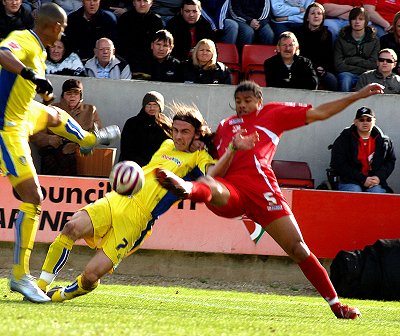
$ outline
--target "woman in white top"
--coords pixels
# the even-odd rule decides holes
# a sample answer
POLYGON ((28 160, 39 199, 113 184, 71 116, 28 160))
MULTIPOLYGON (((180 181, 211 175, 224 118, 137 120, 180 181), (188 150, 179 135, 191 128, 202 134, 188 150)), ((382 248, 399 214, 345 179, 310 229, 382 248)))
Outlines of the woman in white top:
POLYGON ((85 68, 81 60, 77 54, 69 51, 68 43, 64 35, 60 40, 55 42, 53 46, 47 49, 48 56, 46 62, 46 74, 53 74, 71 76, 86 76, 85 68))

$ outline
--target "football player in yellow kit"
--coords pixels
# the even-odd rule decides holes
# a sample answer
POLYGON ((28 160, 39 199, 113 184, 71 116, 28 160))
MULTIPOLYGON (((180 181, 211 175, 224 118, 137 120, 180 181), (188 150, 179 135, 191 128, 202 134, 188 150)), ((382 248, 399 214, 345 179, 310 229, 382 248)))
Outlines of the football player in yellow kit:
POLYGON ((12 31, 0 44, 0 173, 8 177, 10 182, 22 201, 15 225, 15 248, 12 274, 10 280, 10 290, 19 292, 32 302, 45 302, 49 299, 37 286, 30 274, 29 265, 30 256, 36 235, 41 207, 42 195, 36 171, 34 167, 28 142, 29 136, 48 127, 55 133, 79 144, 83 153, 87 153, 97 144, 109 144, 111 140, 119 137, 119 128, 115 125, 101 130, 96 134, 86 132, 79 125, 67 112, 55 107, 45 106, 53 100, 53 88, 50 82, 44 77, 45 71, 46 47, 52 45, 59 39, 67 24, 67 17, 65 11, 57 5, 52 3, 46 3, 38 10, 33 30, 12 31), (37 93, 42 97, 44 104, 38 102, 33 99, 37 93))
POLYGON ((159 168, 169 169, 182 178, 193 180, 207 173, 214 176, 224 175, 234 155, 235 149, 244 150, 252 148, 258 139, 258 134, 254 133, 247 136, 239 133, 233 138, 234 146, 227 150, 217 163, 204 149, 192 151, 191 145, 200 137, 210 132, 201 114, 196 107, 177 104, 173 107, 172 139, 165 140, 147 165, 143 167, 145 178, 144 188, 133 196, 123 196, 114 191, 109 193, 104 197, 76 212, 66 224, 60 234, 50 246, 38 284, 41 289, 45 292, 65 264, 75 241, 82 238, 86 240, 89 246, 98 250, 86 266, 82 274, 78 276, 74 282, 66 287, 55 287, 47 292, 52 301, 61 302, 88 293, 97 287, 100 278, 107 273, 113 271, 123 258, 135 251, 149 234, 156 219, 171 207, 177 200, 176 196, 166 191, 155 179, 154 171, 159 168))

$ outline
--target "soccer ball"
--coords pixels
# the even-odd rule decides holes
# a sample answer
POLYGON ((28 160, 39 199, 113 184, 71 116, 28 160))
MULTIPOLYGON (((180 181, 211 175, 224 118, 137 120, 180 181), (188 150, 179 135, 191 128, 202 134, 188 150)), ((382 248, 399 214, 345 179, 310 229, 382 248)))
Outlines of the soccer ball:
POLYGON ((132 161, 123 161, 116 164, 113 168, 110 174, 109 178, 112 189, 118 193, 122 195, 133 195, 140 191, 145 183, 144 174, 142 168, 136 163, 132 161))

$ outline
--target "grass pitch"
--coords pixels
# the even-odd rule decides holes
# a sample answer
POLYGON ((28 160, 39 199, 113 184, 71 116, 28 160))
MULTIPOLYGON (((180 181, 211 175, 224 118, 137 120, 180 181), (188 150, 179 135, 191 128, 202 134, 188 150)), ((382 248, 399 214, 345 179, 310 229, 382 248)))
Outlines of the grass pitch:
POLYGON ((175 335, 230 335, 382 335, 396 335, 400 329, 400 302, 382 302, 376 301, 342 300, 346 303, 359 307, 363 315, 361 319, 353 321, 336 319, 325 302, 319 297, 285 296, 214 290, 201 290, 179 287, 101 285, 93 293, 62 303, 36 304, 22 301, 22 295, 9 292, 7 280, 3 278, 0 282, 0 310, 1 314, 0 335, 97 335, 158 335, 162 336, 175 335))

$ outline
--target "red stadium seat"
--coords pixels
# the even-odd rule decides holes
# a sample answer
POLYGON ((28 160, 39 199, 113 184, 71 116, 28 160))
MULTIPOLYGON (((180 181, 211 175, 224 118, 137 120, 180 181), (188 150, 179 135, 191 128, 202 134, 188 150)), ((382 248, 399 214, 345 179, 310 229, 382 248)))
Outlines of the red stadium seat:
POLYGON ((314 178, 313 180, 310 168, 307 162, 276 160, 272 160, 272 168, 274 171, 280 187, 295 188, 303 188, 314 189, 314 178))
POLYGON ((249 80, 253 80, 261 86, 268 86, 265 80, 264 67, 264 61, 272 56, 276 55, 276 46, 272 45, 244 45, 242 53, 242 73, 244 74, 244 78, 249 80))
POLYGON ((223 62, 231 71, 231 76, 232 84, 235 85, 239 83, 241 70, 238 51, 236 45, 234 44, 220 43, 216 43, 218 57, 218 61, 223 62))

